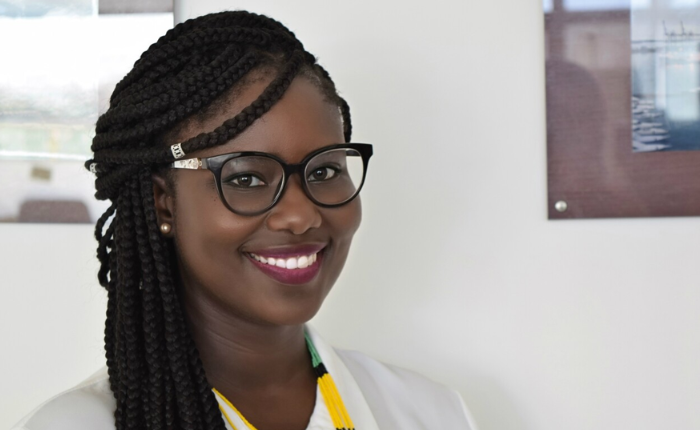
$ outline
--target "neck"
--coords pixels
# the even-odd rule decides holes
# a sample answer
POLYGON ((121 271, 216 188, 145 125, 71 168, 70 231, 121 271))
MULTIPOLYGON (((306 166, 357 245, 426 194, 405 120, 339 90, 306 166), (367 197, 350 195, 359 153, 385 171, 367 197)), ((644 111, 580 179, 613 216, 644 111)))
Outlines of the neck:
POLYGON ((313 377, 311 362, 305 340, 303 325, 283 326, 271 326, 255 323, 234 315, 207 299, 190 297, 185 293, 185 308, 191 331, 196 344, 209 382, 222 393, 251 392, 267 391, 313 377))

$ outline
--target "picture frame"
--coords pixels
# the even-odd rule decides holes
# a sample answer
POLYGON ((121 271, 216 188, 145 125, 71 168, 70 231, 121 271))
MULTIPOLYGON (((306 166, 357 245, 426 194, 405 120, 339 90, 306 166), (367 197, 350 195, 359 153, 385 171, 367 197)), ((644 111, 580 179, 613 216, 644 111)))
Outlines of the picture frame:
MULTIPOLYGON (((633 117, 632 80, 632 12, 636 2, 620 1, 553 0, 544 2, 546 69, 548 219, 690 216, 700 216, 700 151, 662 149, 648 152, 635 151, 634 141, 637 137, 633 117)), ((662 2, 637 2, 642 5, 662 2)), ((694 28, 692 24, 686 23, 685 28, 694 28)), ((678 26, 678 22, 665 24, 678 26)))

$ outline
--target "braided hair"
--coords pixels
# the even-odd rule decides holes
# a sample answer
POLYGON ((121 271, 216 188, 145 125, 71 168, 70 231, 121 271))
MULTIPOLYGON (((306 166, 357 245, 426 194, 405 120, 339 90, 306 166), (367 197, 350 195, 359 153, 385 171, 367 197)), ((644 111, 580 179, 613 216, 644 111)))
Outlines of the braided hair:
POLYGON ((338 94, 329 75, 286 27, 271 18, 242 11, 206 15, 177 25, 144 52, 133 68, 117 85, 111 97, 109 110, 98 119, 92 147, 95 156, 85 166, 96 174, 96 198, 111 201, 111 205, 96 223, 97 254, 100 264, 98 279, 108 294, 104 341, 110 386, 116 400, 115 429, 173 429, 196 430, 226 428, 186 321, 179 297, 174 245, 160 234, 154 206, 152 174, 176 157, 162 137, 188 121, 215 113, 235 90, 247 84, 246 77, 263 70, 274 71, 274 78, 255 101, 211 132, 200 134, 180 144, 185 153, 220 145, 234 138, 269 110, 281 98, 296 76, 303 75, 315 82, 326 98, 338 106, 343 122, 345 140, 350 141, 351 129, 349 106, 338 94))

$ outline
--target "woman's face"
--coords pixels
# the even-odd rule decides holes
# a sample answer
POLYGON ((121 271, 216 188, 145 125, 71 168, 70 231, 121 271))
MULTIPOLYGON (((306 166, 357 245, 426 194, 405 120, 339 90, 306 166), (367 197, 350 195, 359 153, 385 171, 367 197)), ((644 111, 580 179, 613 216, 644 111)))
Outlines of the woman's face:
MULTIPOLYGON (((171 223, 184 290, 184 300, 188 308, 196 307, 201 311, 222 311, 227 315, 257 324, 270 325, 287 325, 305 323, 316 313, 344 266, 353 236, 361 221, 361 206, 359 198, 339 208, 320 208, 304 195, 298 175, 290 177, 286 191, 277 204, 267 212, 257 216, 242 216, 229 211, 220 200, 212 172, 205 170, 178 170, 174 172, 174 190, 167 190, 162 181, 156 181, 155 191, 159 222, 171 223), (269 268, 255 260, 255 256, 287 260, 316 254, 316 269, 269 268)), ((297 163, 314 150, 335 143, 343 143, 342 121, 337 107, 325 100, 319 89, 303 77, 297 77, 281 99, 272 108, 237 137, 223 145, 187 155, 187 157, 204 157, 239 151, 259 151, 273 154, 289 163, 297 163)), ((230 103, 225 111, 203 123, 191 126, 179 137, 181 141, 203 132, 209 132, 250 104, 270 82, 268 78, 249 85, 230 103)))

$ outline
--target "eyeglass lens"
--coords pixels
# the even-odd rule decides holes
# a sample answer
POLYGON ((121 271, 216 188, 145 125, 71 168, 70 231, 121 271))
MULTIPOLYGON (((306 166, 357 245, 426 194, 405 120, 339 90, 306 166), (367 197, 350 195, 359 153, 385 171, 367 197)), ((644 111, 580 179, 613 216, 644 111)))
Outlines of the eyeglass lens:
MULTIPOLYGON (((228 160, 222 167, 221 176, 222 193, 228 205, 235 211, 241 213, 254 213, 265 209, 273 202, 279 193, 284 175, 283 167, 275 159, 259 156, 243 156, 228 160)), ((310 159, 306 166, 304 177, 310 196, 319 203, 326 205, 335 205, 344 203, 354 197, 362 182, 364 175, 364 163, 360 153, 354 149, 338 148, 323 152, 310 159)))

